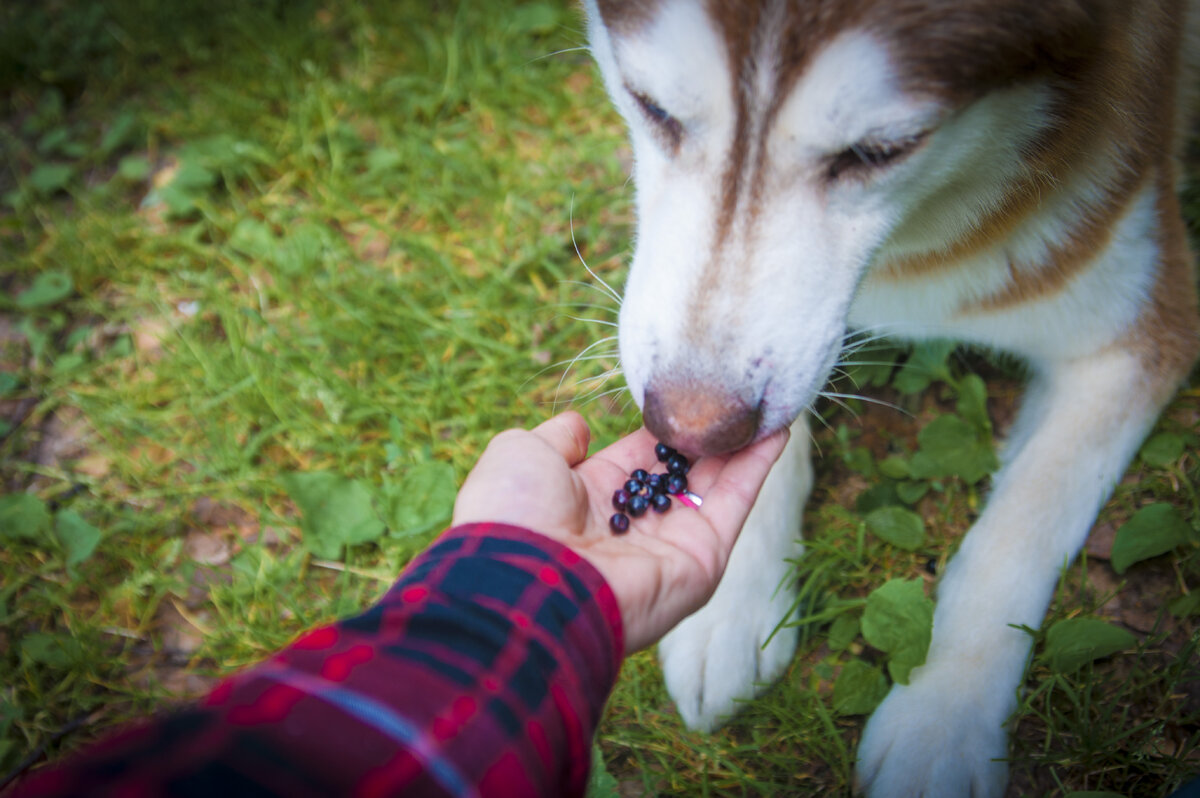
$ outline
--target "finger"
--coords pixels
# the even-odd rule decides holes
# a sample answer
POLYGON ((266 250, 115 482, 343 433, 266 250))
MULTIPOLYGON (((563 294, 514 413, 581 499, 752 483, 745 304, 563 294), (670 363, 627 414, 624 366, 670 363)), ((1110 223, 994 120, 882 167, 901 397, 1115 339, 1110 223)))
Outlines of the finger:
POLYGON ((656 440, 655 436, 643 427, 619 439, 595 454, 593 458, 614 464, 626 473, 636 468, 641 467, 649 469, 655 462, 654 447, 656 440))
POLYGON ((574 466, 586 459, 590 440, 590 430, 585 420, 576 411, 568 411, 551 418, 535 427, 532 432, 551 446, 570 466, 574 466))
POLYGON ((734 454, 716 476, 715 480, 704 495, 704 501, 701 511, 721 536, 736 534, 744 523, 771 468, 778 459, 786 444, 790 433, 786 428, 734 454))

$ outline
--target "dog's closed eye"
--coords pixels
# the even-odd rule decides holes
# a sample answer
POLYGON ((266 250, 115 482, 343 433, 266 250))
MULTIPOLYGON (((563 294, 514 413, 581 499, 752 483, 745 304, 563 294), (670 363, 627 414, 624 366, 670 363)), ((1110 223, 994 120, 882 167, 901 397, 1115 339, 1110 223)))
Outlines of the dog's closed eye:
POLYGON ((643 93, 630 90, 631 94, 644 114, 654 125, 662 135, 671 149, 677 148, 680 142, 683 130, 680 122, 648 96, 643 93))
POLYGON ((925 139, 927 134, 922 133, 891 140, 864 139, 829 157, 826 162, 825 177, 829 183, 847 176, 867 176, 899 161, 916 150, 925 139))

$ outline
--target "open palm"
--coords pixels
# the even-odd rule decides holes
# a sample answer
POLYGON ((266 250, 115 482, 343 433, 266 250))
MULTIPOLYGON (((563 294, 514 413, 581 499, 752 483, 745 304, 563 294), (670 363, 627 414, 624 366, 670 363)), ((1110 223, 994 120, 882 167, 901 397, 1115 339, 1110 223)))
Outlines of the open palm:
POLYGON ((627 653, 652 644, 682 619, 704 604, 715 590, 736 539, 769 470, 787 441, 785 431, 733 454, 698 459, 687 476, 691 490, 705 498, 701 509, 679 506, 665 514, 649 513, 633 522, 628 533, 615 536, 609 527, 612 494, 635 468, 650 468, 655 462, 653 437, 644 427, 588 458, 589 430, 581 416, 570 411, 550 419, 532 430, 510 430, 495 436, 468 477, 456 501, 453 523, 502 522, 528 528, 560 541, 586 558, 606 579, 617 598, 624 624, 627 653))

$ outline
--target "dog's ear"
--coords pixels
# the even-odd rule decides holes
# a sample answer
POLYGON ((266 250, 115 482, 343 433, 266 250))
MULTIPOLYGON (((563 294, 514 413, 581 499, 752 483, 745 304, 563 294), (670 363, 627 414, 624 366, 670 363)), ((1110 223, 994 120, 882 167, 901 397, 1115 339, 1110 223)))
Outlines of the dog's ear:
POLYGON ((587 0, 586 6, 598 13, 605 26, 618 34, 630 32, 653 18, 658 3, 653 0, 587 0))
POLYGON ((1042 77, 1073 81, 1079 75, 1095 75, 1099 60, 1106 57, 1105 31, 1127 28, 1118 17, 1131 15, 1133 4, 1108 0, 1085 3, 1066 0, 919 0, 900 3, 876 3, 875 7, 887 6, 887 13, 873 15, 867 27, 888 44, 907 84, 904 89, 936 94, 959 107, 989 92, 1042 77))

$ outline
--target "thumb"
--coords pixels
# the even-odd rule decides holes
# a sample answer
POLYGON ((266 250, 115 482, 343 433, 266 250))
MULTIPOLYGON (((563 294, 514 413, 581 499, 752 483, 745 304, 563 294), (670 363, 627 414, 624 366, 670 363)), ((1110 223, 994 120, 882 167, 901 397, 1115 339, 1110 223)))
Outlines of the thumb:
POLYGON ((586 422, 577 412, 568 411, 551 418, 535 427, 532 432, 548 444, 572 467, 586 459, 590 440, 590 430, 586 422))

